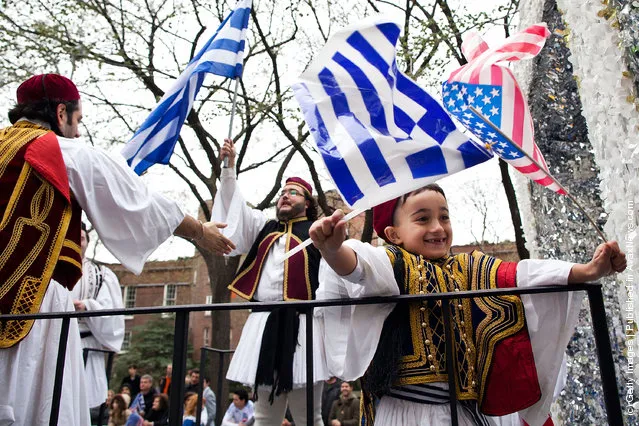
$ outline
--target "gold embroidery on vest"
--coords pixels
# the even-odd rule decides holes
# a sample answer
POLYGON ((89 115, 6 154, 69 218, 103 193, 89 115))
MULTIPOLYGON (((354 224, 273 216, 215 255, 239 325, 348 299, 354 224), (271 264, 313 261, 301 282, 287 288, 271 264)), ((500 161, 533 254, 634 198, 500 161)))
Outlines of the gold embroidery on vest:
MULTIPOLYGON (((55 194, 53 186, 38 176, 29 163, 24 163, 0 223, 0 230, 4 230, 11 223, 18 201, 22 198, 28 179, 36 179, 40 183, 29 203, 29 217, 20 217, 15 219, 8 243, 0 255, 0 269, 3 269, 8 259, 17 249, 22 235, 26 227, 38 230, 40 234, 38 240, 26 255, 21 254, 22 260, 16 269, 0 286, 0 299, 16 286, 19 286, 9 314, 37 313, 54 271, 71 218, 71 205, 65 204, 55 230, 45 223, 52 210, 55 194), (51 239, 41 277, 26 276, 26 273, 44 249, 48 239, 51 239)), ((49 131, 28 123, 18 123, 21 125, 3 129, 0 134, 0 139, 5 141, 0 147, 0 177, 5 172, 8 165, 24 145, 49 131), (12 135, 7 137, 10 128, 12 135)), ((26 336, 32 328, 34 320, 13 320, 0 323, 0 348, 12 347, 26 336)))
MULTIPOLYGON (((442 303, 450 303, 454 341, 454 367, 457 398, 461 400, 475 399, 481 402, 496 343, 518 332, 524 325, 523 305, 517 296, 494 296, 489 298, 455 299, 442 303), (472 304, 476 304, 485 315, 476 331, 472 328, 472 304)), ((497 269, 501 261, 477 252, 450 257, 439 265, 400 249, 399 254, 404 262, 404 288, 410 295, 496 288, 497 269)), ((441 382, 447 382, 443 316, 441 308, 442 301, 425 301, 409 304, 409 322, 413 353, 404 355, 400 360, 399 377, 394 385, 441 382)), ((391 262, 395 265, 396 257, 392 251, 387 250, 391 262)))
POLYGON ((81 248, 79 245, 72 241, 67 239, 66 238, 63 244, 63 247, 66 247, 78 253, 79 254, 81 254, 81 248))

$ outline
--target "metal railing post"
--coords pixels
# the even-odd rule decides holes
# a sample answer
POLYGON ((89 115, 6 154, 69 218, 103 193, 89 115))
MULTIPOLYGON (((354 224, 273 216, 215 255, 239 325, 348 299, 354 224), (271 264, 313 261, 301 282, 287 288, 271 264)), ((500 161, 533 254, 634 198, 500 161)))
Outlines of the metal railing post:
POLYGON ((225 411, 225 407, 228 400, 228 394, 225 398, 222 394, 223 390, 223 385, 224 357, 225 353, 220 350, 219 355, 218 375, 217 390, 216 417, 216 424, 221 425, 223 418, 223 414, 225 411))
POLYGON ((189 311, 177 311, 175 319, 173 359, 173 366, 171 384, 171 391, 169 408, 169 424, 174 425, 178 425, 182 424, 182 418, 183 406, 182 397, 184 392, 185 384, 184 379, 186 371, 186 361, 188 337, 189 311))
POLYGON ((606 408, 606 412, 608 420, 608 424, 614 426, 623 426, 623 421, 622 412, 613 359, 610 338, 606 319, 604 302, 602 292, 602 286, 598 284, 589 287, 587 291, 593 325, 593 330, 595 339, 606 408))
POLYGON ((313 357, 314 353, 313 346, 313 308, 311 307, 305 310, 306 320, 306 389, 307 417, 306 422, 307 426, 310 426, 314 424, 314 391, 313 387, 314 383, 314 372, 313 357))
POLYGON ((51 426, 57 426, 59 414, 61 394, 63 379, 67 345, 70 322, 70 317, 64 317, 62 322, 56 367, 52 403, 49 424, 51 426))
MULTIPOLYGON (((110 381, 112 369, 113 364, 114 352, 108 352, 107 357, 106 373, 107 379, 107 383, 110 381)), ((103 426, 103 419, 105 412, 108 408, 105 403, 100 405, 98 421, 97 426, 103 426)))
POLYGON ((201 414, 203 402, 202 400, 203 392, 203 383, 205 375, 205 370, 204 372, 205 366, 206 350, 204 347, 200 349, 201 354, 200 357, 200 379, 198 385, 198 396, 196 412, 196 425, 200 426, 201 422, 201 414))
POLYGON ((446 362, 446 367, 448 379, 449 392, 451 416, 451 425, 458 426, 457 402, 456 395, 456 381, 454 365, 455 363, 453 347, 454 342, 453 331, 453 325, 451 321, 450 304, 449 300, 441 300, 442 307, 445 336, 446 362))

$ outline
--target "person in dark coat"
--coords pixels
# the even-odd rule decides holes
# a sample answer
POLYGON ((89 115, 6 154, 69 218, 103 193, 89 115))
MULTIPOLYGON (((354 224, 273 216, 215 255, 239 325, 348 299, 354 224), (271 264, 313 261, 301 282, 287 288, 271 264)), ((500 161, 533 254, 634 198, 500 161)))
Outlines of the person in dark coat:
POLYGON ((152 405, 151 409, 148 413, 143 423, 144 426, 168 426, 169 422, 169 412, 168 399, 167 395, 163 394, 155 394, 152 405))
POLYGON ((334 402, 339 399, 340 393, 341 393, 340 388, 342 381, 335 377, 331 377, 330 379, 326 381, 323 391, 322 398, 322 404, 321 408, 322 418, 324 425, 329 426, 329 417, 333 403, 334 402))
POLYGON ((128 370, 129 376, 124 377, 121 383, 121 386, 127 385, 130 389, 132 401, 136 397, 140 390, 140 375, 137 374, 137 369, 136 365, 131 364, 133 365, 129 365, 128 370))
POLYGON ((341 387, 340 385, 341 394, 338 400, 333 403, 330 414, 328 426, 356 426, 359 424, 360 414, 360 400, 353 395, 353 386, 348 382, 342 382, 341 387))

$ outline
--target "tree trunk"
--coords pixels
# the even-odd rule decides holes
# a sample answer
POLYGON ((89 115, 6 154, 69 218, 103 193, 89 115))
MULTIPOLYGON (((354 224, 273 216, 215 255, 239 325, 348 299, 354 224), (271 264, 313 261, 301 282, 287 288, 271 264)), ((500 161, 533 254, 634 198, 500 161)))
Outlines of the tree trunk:
MULTIPOLYGON (((210 281, 213 304, 230 302, 230 292, 227 287, 234 277, 240 260, 240 256, 226 258, 206 253, 202 253, 210 281)), ((227 406, 229 390, 228 382, 225 378, 231 355, 224 356, 224 364, 220 370, 220 358, 218 354, 209 353, 206 369, 206 374, 210 377, 212 388, 217 394, 217 387, 219 372, 222 371, 224 376, 222 381, 223 385, 221 395, 216 395, 217 401, 217 424, 221 424, 221 418, 227 406)), ((230 311, 212 311, 211 316, 211 338, 210 347, 225 350, 230 349, 230 311)))
POLYGON ((372 241, 373 227, 373 211, 374 210, 370 209, 365 212, 365 220, 364 225, 362 231, 361 241, 370 243, 372 241))
POLYGON ((515 234, 516 243, 518 254, 520 259, 530 259, 530 254, 525 245, 526 240, 524 235, 520 213, 513 184, 508 172, 508 164, 500 158, 499 161, 499 165, 502 179, 502 183, 505 191, 508 202, 515 234))

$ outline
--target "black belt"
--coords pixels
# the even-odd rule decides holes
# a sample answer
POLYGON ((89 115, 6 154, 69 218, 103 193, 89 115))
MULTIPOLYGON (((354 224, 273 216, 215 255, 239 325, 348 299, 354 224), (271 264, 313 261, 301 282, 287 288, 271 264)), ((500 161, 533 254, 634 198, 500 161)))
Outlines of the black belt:
POLYGON ((93 335, 91 331, 81 331, 80 334, 81 339, 88 337, 93 335))

